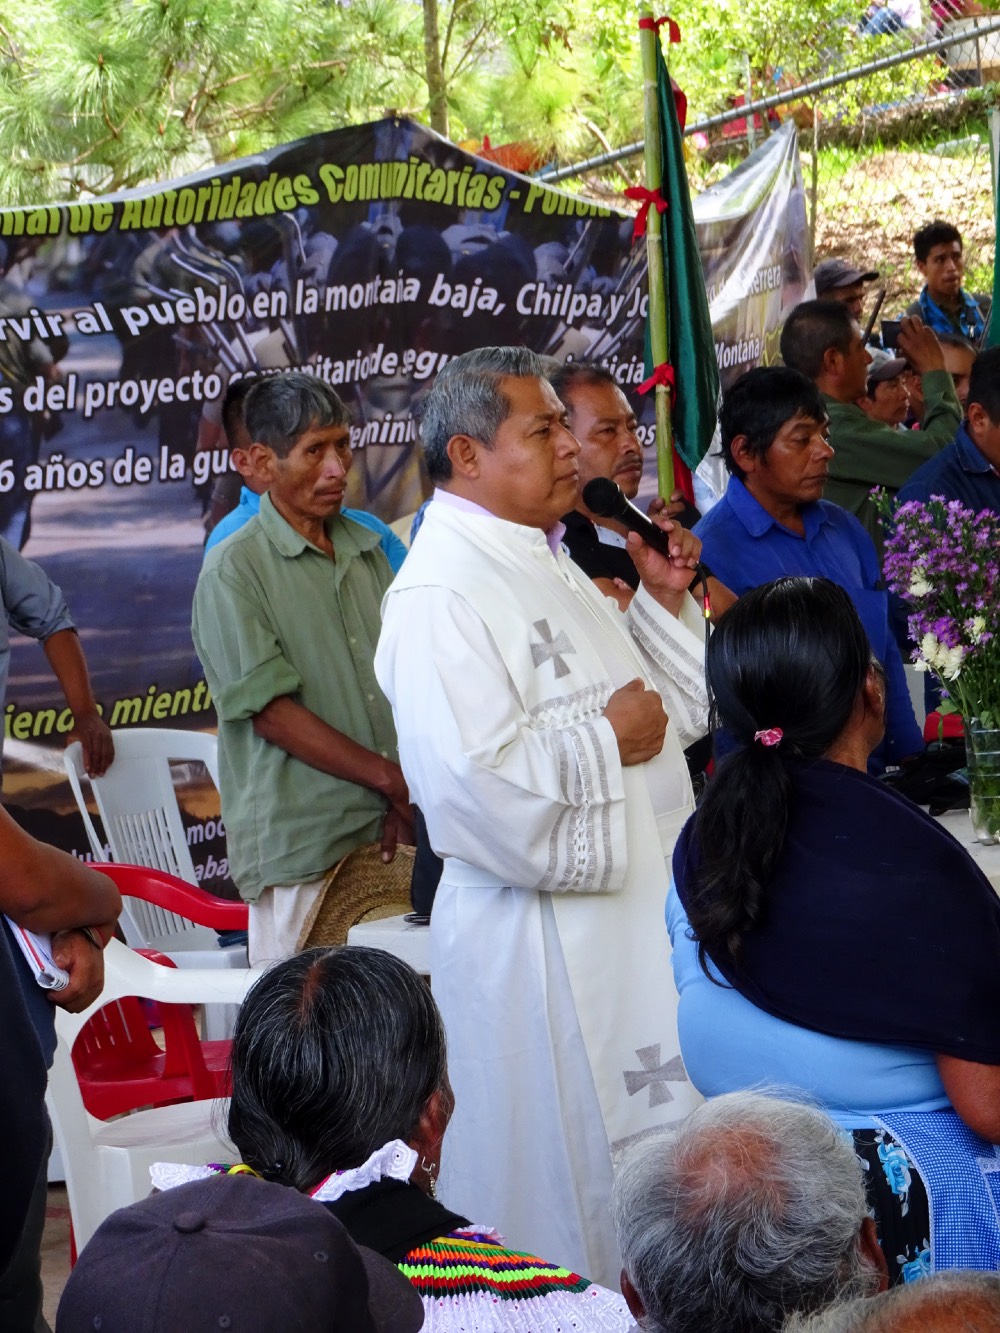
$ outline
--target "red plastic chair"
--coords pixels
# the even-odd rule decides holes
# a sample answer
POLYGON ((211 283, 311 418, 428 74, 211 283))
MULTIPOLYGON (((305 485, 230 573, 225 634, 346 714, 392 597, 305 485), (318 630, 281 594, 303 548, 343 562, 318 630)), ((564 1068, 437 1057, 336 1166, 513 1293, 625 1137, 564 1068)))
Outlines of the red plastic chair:
POLYGON ((92 868, 105 874, 114 882, 123 896, 134 897, 171 911, 197 924, 217 930, 248 930, 248 908, 246 904, 227 901, 165 871, 121 863, 93 863, 92 868))
MULTIPOLYGON (((82 1029, 73 1046, 72 1057, 85 1108, 100 1120, 144 1107, 229 1095, 229 1041, 202 1041, 198 1036, 192 1005, 159 1004, 165 1046, 161 1049, 150 1032, 147 1013, 138 999, 122 998, 101 1008, 82 1029)), ((118 864, 95 864, 93 868, 110 876, 122 894, 151 902, 196 922, 215 929, 247 929, 247 905, 225 901, 163 871, 118 864)), ((157 951, 139 950, 147 959, 173 968, 173 961, 157 951)))
MULTIPOLYGON (((165 1044, 161 1048, 150 1030, 148 1009, 135 997, 123 997, 104 1006, 87 1022, 72 1047, 72 1058, 85 1108, 100 1120, 145 1107, 228 1096, 230 1091, 229 1062, 230 1041, 202 1041, 198 1034, 191 1005, 160 1003, 157 1007, 165 1044)), ((174 967, 173 961, 157 951, 139 950, 142 955, 163 966, 174 967)))

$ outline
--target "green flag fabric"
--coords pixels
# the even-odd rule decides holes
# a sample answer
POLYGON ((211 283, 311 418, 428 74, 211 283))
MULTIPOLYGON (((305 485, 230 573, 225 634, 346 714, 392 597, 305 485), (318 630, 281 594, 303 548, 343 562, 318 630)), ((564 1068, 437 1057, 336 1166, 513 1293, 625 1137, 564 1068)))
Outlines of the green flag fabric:
MULTIPOLYGON (((657 87, 660 115, 662 154, 662 196, 669 206, 661 216, 667 302, 667 345, 676 380, 671 417, 676 451, 693 472, 708 450, 716 429, 720 381, 700 251, 696 234, 682 144, 682 128, 674 91, 660 44, 657 40, 657 87)), ((647 321, 645 358, 647 378, 653 371, 647 321)))

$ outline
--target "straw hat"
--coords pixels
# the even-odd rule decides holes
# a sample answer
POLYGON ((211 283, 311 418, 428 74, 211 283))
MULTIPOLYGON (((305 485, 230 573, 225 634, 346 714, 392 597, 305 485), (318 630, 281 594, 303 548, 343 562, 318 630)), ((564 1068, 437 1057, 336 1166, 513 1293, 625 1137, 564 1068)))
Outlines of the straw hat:
POLYGON ((304 926, 298 942, 298 950, 318 946, 331 947, 345 944, 351 927, 365 920, 375 920, 407 913, 412 910, 410 891, 416 849, 400 844, 393 860, 387 864, 382 861, 381 844, 376 842, 361 846, 344 857, 327 875, 317 903, 304 926))

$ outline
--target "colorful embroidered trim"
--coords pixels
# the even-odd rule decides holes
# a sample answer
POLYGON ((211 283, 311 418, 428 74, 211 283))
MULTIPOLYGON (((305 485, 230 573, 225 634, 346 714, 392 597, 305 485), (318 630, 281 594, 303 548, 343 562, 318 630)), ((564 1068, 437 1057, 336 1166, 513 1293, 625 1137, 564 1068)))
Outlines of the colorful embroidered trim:
POLYGON ((417 1247, 408 1253, 398 1267, 423 1298, 432 1299, 484 1293, 501 1300, 521 1300, 557 1293, 581 1294, 592 1285, 588 1279, 527 1254, 514 1252, 481 1235, 460 1231, 417 1247))

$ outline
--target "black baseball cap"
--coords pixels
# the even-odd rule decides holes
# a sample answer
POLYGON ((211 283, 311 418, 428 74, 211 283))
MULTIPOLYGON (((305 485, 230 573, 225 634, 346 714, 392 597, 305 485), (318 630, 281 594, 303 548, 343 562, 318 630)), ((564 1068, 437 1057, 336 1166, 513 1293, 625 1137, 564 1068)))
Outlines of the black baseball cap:
POLYGON ((103 1222, 81 1254, 65 1288, 57 1313, 57 1333, 273 1333, 417 1333, 424 1323, 423 1303, 415 1289, 388 1259, 354 1243, 341 1223, 321 1204, 292 1189, 243 1174, 213 1177, 181 1185, 115 1212, 103 1222))
POLYGON ((871 358, 871 362, 868 368, 867 380, 869 385, 886 381, 896 378, 907 369, 908 363, 905 358, 894 356, 892 352, 881 348, 869 346, 867 350, 871 358))
POLYGON ((853 285, 860 281, 864 282, 876 280, 879 276, 876 270, 861 271, 842 258, 833 258, 821 261, 814 270, 813 276, 817 297, 821 297, 823 293, 832 289, 853 285))

